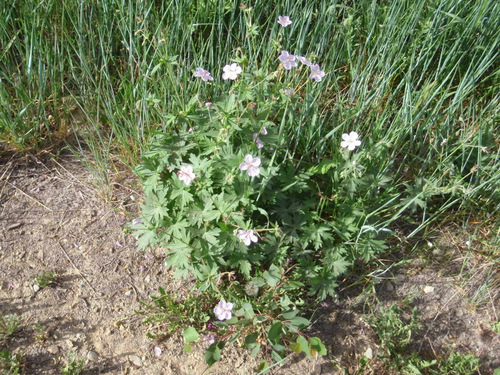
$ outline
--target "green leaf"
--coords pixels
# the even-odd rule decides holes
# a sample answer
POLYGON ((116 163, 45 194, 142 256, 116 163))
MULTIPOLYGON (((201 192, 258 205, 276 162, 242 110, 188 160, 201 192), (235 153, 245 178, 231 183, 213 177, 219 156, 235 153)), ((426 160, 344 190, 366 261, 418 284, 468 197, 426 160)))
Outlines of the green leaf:
POLYGON ((255 332, 250 334, 245 337, 245 345, 248 349, 252 349, 257 345, 258 333, 259 332, 255 332))
POLYGON ((294 327, 300 330, 301 329, 302 329, 309 326, 311 323, 308 319, 301 317, 294 317, 294 318, 290 320, 290 324, 294 327))
POLYGON ((326 348, 323 343, 322 343, 320 338, 316 337, 311 337, 309 340, 309 344, 311 348, 315 350, 319 355, 326 355, 327 351, 326 352, 326 348))
POLYGON ((198 340, 200 336, 196 329, 192 327, 189 327, 184 331, 183 336, 186 342, 193 342, 198 340))
POLYGON ((281 275, 278 268, 274 265, 271 265, 268 271, 265 271, 262 275, 262 276, 266 281, 269 286, 274 287, 278 284, 277 283, 281 280, 281 275))
POLYGON ((221 350, 224 346, 225 344, 224 342, 221 342, 217 343, 211 344, 205 353, 205 359, 208 365, 211 366, 216 362, 220 360, 221 356, 221 350))
POLYGON ((184 352, 189 353, 193 352, 192 351, 192 345, 191 345, 187 343, 185 343, 184 346, 184 352))
POLYGON ((253 319, 253 318, 255 315, 252 305, 248 303, 244 303, 242 306, 243 311, 244 309, 244 314, 246 319, 253 319))
POLYGON ((270 329, 268 335, 268 339, 272 341, 276 341, 280 339, 282 331, 282 328, 283 326, 281 322, 276 322, 270 329))
POLYGON ((252 349, 254 350, 252 350, 250 355, 253 357, 254 357, 259 353, 261 346, 262 345, 258 344, 252 349))
POLYGON ((271 357, 277 362, 281 362, 282 358, 279 353, 274 350, 271 353, 271 357))
POLYGON ((291 343, 289 347, 293 352, 297 353, 297 354, 302 352, 302 346, 298 343, 291 343))
POLYGON ((284 313, 283 314, 283 318, 287 320, 291 320, 292 319, 298 314, 299 310, 295 309, 297 310, 291 310, 284 313))
POLYGON ((258 372, 259 370, 261 374, 264 374, 269 372, 270 368, 268 364, 265 360, 262 360, 259 365, 257 369, 258 372))
POLYGON ((209 243, 213 245, 217 245, 218 243, 217 237, 218 237, 221 231, 219 228, 215 228, 211 230, 204 233, 202 237, 205 240, 209 243))
POLYGON ((309 357, 311 357, 311 355, 308 341, 302 336, 299 336, 296 341, 301 347, 303 352, 309 357))

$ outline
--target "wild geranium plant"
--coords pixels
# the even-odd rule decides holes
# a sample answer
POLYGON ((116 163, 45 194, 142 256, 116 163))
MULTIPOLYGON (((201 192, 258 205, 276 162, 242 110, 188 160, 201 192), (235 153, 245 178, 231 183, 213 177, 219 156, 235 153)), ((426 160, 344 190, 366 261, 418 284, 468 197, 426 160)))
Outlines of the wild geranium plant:
MULTIPOLYGON (((132 225, 140 249, 159 244, 165 249, 167 266, 174 268, 176 277, 195 276, 197 293, 204 293, 209 310, 200 311, 199 324, 182 325, 187 351, 191 350, 191 341, 209 341, 206 361, 211 365, 221 358, 221 351, 227 342, 239 343, 256 354, 262 351, 266 359, 263 368, 271 361, 280 361, 291 351, 312 356, 326 354, 326 349, 319 339, 303 334, 310 324, 300 307, 335 294, 336 280, 358 257, 368 259, 376 252, 384 249, 381 230, 369 225, 374 207, 364 206, 388 182, 377 180, 363 164, 364 151, 358 133, 352 131, 332 140, 338 143, 338 153, 322 160, 307 160, 293 153, 289 134, 294 131, 281 124, 285 109, 300 112, 310 104, 306 90, 317 90, 326 73, 306 58, 277 50, 273 72, 252 71, 235 63, 223 66, 222 80, 230 80, 232 86, 229 92, 222 90, 222 82, 213 80, 208 70, 196 68, 193 75, 207 85, 221 85, 219 98, 193 98, 188 104, 186 114, 173 128, 155 135, 137 170, 146 195, 141 218, 132 225), (310 73, 293 75, 288 69, 310 69, 310 73), (302 95, 307 99, 291 102, 290 95, 302 95), (306 67, 298 67, 297 60, 306 67)), ((287 16, 278 21, 285 28, 291 22, 287 16)))

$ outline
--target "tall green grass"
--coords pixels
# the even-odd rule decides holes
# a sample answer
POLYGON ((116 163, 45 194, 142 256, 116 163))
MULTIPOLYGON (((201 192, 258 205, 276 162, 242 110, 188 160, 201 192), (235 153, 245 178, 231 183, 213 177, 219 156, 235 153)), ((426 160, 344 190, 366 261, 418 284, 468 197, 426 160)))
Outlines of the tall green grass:
POLYGON ((44 147, 73 131, 77 140, 71 144, 76 152, 91 151, 93 159, 85 159, 106 184, 106 173, 116 155, 133 167, 153 131, 170 131, 183 122, 190 122, 193 98, 201 101, 210 100, 231 87, 221 80, 222 67, 237 58, 246 71, 262 70, 263 74, 276 70, 281 49, 310 57, 328 72, 319 90, 303 89, 306 109, 298 113, 284 107, 279 113, 282 129, 290 141, 291 154, 304 162, 315 164, 338 150, 342 132, 357 130, 365 144, 374 144, 380 151, 376 176, 393 176, 391 188, 401 192, 401 204, 388 221, 395 219, 404 211, 423 208, 420 228, 451 209, 474 208, 485 211, 499 209, 498 183, 500 179, 498 145, 500 7, 495 0, 330 1, 292 0, 262 1, 191 0, 152 1, 115 0, 99 1, 15 0, 0 8, 0 139, 5 148, 30 149, 44 147), (202 85, 192 77, 197 65, 210 70, 215 78, 214 85, 202 85), (276 21, 279 15, 289 15, 294 22, 284 30, 276 21), (433 211, 427 205, 435 200, 439 201, 433 211))

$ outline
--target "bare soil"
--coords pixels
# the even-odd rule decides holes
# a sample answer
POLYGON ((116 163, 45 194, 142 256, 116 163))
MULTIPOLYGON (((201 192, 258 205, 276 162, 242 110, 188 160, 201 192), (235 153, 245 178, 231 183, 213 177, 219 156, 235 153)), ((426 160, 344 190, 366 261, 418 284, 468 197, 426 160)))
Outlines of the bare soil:
MULTIPOLYGON (((0 313, 22 315, 20 330, 2 344, 0 348, 24 353, 26 374, 59 374, 71 351, 85 361, 85 374, 254 374, 258 361, 239 348, 231 347, 223 353, 223 360, 210 368, 204 362, 204 349, 209 343, 200 343, 192 353, 183 353, 182 336, 176 335, 159 342, 146 338, 143 317, 135 312, 141 309, 140 301, 149 301, 159 288, 183 291, 187 286, 185 281, 172 279, 170 271, 165 269, 161 248, 138 253, 133 237, 126 233, 127 224, 139 215, 141 195, 139 183, 129 171, 109 171, 109 187, 100 189, 87 168, 71 155, 44 159, 3 155, 0 159, 0 313), (56 284, 38 290, 36 276, 52 270, 57 273, 56 284), (155 354, 155 346, 162 350, 155 354)), ((413 341, 412 350, 424 357, 439 359, 453 350, 478 356, 481 360, 481 374, 492 374, 494 369, 500 367, 500 336, 491 327, 499 318, 499 271, 483 262, 482 247, 477 241, 468 247, 465 234, 454 228, 438 237, 426 258, 404 263, 374 277, 366 277, 356 286, 352 286, 353 276, 340 288, 338 301, 327 301, 316 313, 317 320, 308 333, 321 337, 328 347, 329 355, 315 360, 294 354, 283 364, 272 369, 273 374, 343 374, 345 366, 352 374, 358 368, 359 358, 369 350, 373 352, 372 368, 376 368, 377 354, 381 354, 376 336, 365 318, 374 306, 398 303, 408 295, 414 296, 411 304, 418 306, 423 327, 413 341)))

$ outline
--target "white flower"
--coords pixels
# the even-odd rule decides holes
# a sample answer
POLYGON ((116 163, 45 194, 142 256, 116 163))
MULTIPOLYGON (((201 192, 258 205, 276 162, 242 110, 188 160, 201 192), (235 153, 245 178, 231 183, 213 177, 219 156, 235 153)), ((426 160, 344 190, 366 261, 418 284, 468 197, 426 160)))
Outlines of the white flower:
POLYGON ((222 76, 223 79, 226 80, 228 79, 235 80, 239 77, 237 76, 242 73, 242 69, 238 64, 234 63, 230 64, 232 65, 225 65, 223 69, 224 72, 222 76))
POLYGON ((311 71, 309 78, 316 80, 316 82, 320 82, 322 79, 326 74, 325 72, 320 70, 320 68, 319 64, 313 64, 315 65, 310 65, 311 71))
POLYGON ((202 78, 203 81, 213 81, 213 77, 212 77, 210 72, 201 68, 202 67, 198 67, 195 72, 194 75, 196 77, 202 78))
POLYGON ((294 94, 295 92, 295 90, 293 89, 285 89, 284 92, 286 95, 290 96, 294 94))
POLYGON ((310 62, 307 58, 303 56, 299 56, 295 55, 296 58, 303 64, 308 66, 312 66, 313 65, 312 62, 310 62))
POLYGON ((343 148, 347 148, 352 151, 356 148, 356 147, 361 145, 361 141, 358 139, 359 137, 358 133, 353 131, 348 134, 345 133, 341 135, 343 140, 341 143, 341 147, 343 148))
POLYGON ((286 27, 292 24, 292 22, 289 16, 281 16, 277 17, 279 18, 277 22, 283 27, 286 27))
POLYGON ((263 127, 261 131, 262 136, 263 135, 267 135, 268 133, 268 132, 266 128, 267 127, 263 127))
POLYGON ((193 172, 193 167, 189 165, 187 166, 181 166, 179 171, 177 173, 179 180, 183 181, 185 184, 189 186, 196 176, 193 172))
POLYGON ((447 139, 445 137, 440 144, 442 146, 443 146, 447 143, 447 139))
POLYGON ((222 321, 231 319, 232 315, 233 303, 229 302, 224 302, 226 301, 221 300, 218 304, 213 310, 217 318, 218 319, 222 321))
POLYGON ((238 238, 243 241, 246 246, 250 246, 253 241, 255 243, 258 242, 258 238, 251 229, 245 231, 240 229, 239 231, 238 229, 238 238))
POLYGON ((261 159, 258 157, 253 158, 251 154, 247 154, 244 159, 244 162, 240 164, 239 168, 244 171, 246 170, 248 174, 250 177, 254 177, 259 175, 260 171, 259 167, 261 163, 261 159))
POLYGON ((299 65, 298 64, 295 60, 295 56, 291 54, 289 54, 289 52, 285 50, 284 49, 279 57, 279 59, 283 64, 285 68, 285 69, 289 70, 293 67, 297 67, 299 65))

